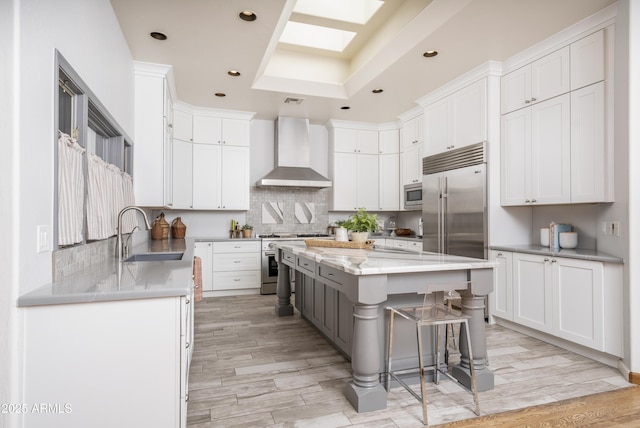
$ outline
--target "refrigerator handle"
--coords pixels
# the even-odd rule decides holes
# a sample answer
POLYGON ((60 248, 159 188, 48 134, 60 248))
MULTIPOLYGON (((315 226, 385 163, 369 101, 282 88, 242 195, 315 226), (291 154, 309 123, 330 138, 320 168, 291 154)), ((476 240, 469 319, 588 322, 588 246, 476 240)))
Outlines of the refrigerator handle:
POLYGON ((442 231, 440 236, 441 242, 441 253, 448 254, 447 237, 448 231, 446 219, 447 211, 448 185, 446 176, 442 176, 440 186, 441 195, 440 202, 440 226, 442 231))

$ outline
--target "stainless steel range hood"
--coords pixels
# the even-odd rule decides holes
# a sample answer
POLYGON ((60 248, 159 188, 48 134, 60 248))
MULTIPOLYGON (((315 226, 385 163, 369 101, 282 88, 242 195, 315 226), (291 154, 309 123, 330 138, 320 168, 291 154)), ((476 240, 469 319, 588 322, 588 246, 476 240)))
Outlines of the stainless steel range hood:
POLYGON ((309 120, 305 118, 281 117, 277 119, 275 126, 275 168, 255 184, 260 187, 273 186, 319 188, 331 187, 331 181, 314 170, 310 166, 309 120))

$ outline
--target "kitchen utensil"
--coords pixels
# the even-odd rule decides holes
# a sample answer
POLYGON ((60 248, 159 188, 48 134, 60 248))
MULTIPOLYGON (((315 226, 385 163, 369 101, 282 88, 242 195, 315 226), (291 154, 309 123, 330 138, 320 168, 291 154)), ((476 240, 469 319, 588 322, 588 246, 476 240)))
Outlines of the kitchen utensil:
POLYGON ((540 231, 540 242, 541 246, 549 247, 549 228, 541 228, 540 231))
POLYGON ((559 235, 559 243, 561 248, 566 249, 572 249, 577 247, 578 237, 576 232, 560 232, 559 235))

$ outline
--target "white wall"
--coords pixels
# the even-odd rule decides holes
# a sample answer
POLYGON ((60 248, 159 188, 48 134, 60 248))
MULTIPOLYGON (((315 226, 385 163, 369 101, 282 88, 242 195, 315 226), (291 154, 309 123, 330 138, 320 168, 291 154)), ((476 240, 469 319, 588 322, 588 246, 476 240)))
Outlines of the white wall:
MULTIPOLYGON (((2 42, 0 62, 2 93, 0 104, 0 116, 10 125, 3 129, 3 155, 0 161, 0 177, 1 189, 0 218, 5 226, 0 264, 0 338, 0 403, 20 403, 21 341, 21 312, 15 307, 16 297, 52 281, 52 251, 36 253, 36 226, 45 225, 53 231, 53 185, 55 134, 57 126, 54 122, 54 95, 58 88, 55 79, 55 49, 58 49, 129 136, 133 136, 133 63, 131 55, 112 8, 108 0, 58 0, 50 2, 35 0, 0 1, 0 31, 2 42)), ((18 426, 16 421, 2 414, 0 426, 18 426)))

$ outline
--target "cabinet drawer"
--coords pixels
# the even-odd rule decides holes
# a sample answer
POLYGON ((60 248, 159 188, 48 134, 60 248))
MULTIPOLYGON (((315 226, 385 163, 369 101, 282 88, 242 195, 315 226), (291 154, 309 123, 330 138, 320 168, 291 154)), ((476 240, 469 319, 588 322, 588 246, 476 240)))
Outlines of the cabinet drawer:
POLYGON ((287 265, 291 267, 295 267, 296 263, 295 261, 295 257, 292 253, 282 251, 282 261, 287 265))
POLYGON ((412 251, 422 251, 423 247, 422 242, 420 241, 406 241, 407 245, 407 247, 406 248, 412 251))
POLYGON ((213 253, 240 253, 253 252, 260 253, 261 249, 261 242, 256 240, 257 241, 248 241, 244 242, 240 241, 220 242, 215 242, 213 246, 213 253))
POLYGON ((228 271, 251 270, 259 270, 261 265, 261 258, 260 253, 221 253, 215 254, 214 252, 213 259, 213 272, 228 271))
POLYGON ((312 277, 316 276, 315 275, 315 262, 311 260, 307 259, 303 257, 297 257, 296 262, 296 269, 304 272, 312 277))
POLYGON ((344 272, 337 269, 325 266, 321 264, 318 267, 318 276, 331 287, 336 289, 339 291, 344 291, 343 284, 347 284, 349 275, 344 272))
POLYGON ((258 269, 253 271, 233 272, 214 272, 213 277, 213 291, 224 290, 242 289, 255 288, 260 288, 261 282, 261 273, 258 269))

